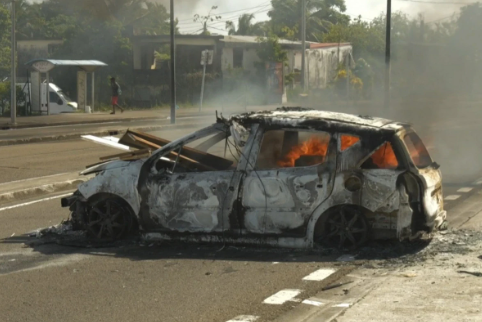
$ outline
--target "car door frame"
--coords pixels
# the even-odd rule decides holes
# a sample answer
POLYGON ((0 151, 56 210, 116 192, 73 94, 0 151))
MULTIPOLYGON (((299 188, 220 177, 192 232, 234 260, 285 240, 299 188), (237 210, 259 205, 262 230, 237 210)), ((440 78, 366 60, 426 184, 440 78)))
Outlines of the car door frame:
MULTIPOLYGON (((337 138, 336 133, 320 128, 313 129, 308 127, 299 126, 295 128, 260 126, 259 130, 254 133, 253 147, 249 156, 245 175, 243 179, 243 187, 239 197, 243 210, 243 222, 246 235, 254 235, 298 237, 305 237, 307 233, 309 222, 314 211, 329 198, 333 190, 336 173, 337 145, 337 138), (261 182, 264 174, 268 174, 276 172, 278 177, 280 172, 291 173, 299 172, 307 176, 311 176, 316 175, 319 181, 314 189, 304 189, 302 179, 298 187, 305 190, 312 190, 307 193, 312 193, 321 188, 323 195, 322 200, 316 200, 300 215, 297 227, 286 229, 267 229, 266 220, 276 218, 276 216, 268 217, 271 212, 279 214, 279 210, 266 204, 261 212, 263 219, 259 221, 259 214, 255 216, 255 223, 250 217, 250 208, 247 200, 246 191, 249 187, 247 181, 250 175, 254 183, 256 181, 261 182), (309 132, 322 132, 330 135, 329 147, 325 161, 319 165, 304 167, 285 168, 254 170, 260 151, 264 134, 271 130, 285 130, 309 132)), ((262 190, 256 191, 264 195, 266 191, 266 186, 262 190)), ((299 208, 294 206, 293 210, 299 208)), ((303 191, 306 195, 307 191, 303 191)))
MULTIPOLYGON (((239 234, 238 216, 239 206, 237 202, 243 174, 249 161, 245 157, 249 157, 253 142, 254 136, 251 131, 235 170, 228 170, 232 175, 231 181, 227 193, 224 197, 221 213, 218 217, 222 222, 221 229, 209 230, 196 229, 178 230, 174 230, 159 223, 152 216, 150 208, 152 207, 151 192, 153 188, 150 184, 150 180, 154 180, 152 171, 156 171, 155 166, 159 159, 172 151, 174 151, 191 142, 229 129, 226 124, 221 123, 217 123, 172 142, 155 152, 143 165, 140 172, 137 190, 140 198, 140 204, 139 221, 144 230, 150 232, 202 234, 239 234)), ((213 170, 193 173, 205 177, 212 176, 213 170)), ((162 177, 166 178, 170 174, 156 174, 162 177)), ((178 176, 187 175, 191 173, 183 173, 181 174, 172 174, 178 176)), ((251 127, 257 130, 257 125, 251 127)))

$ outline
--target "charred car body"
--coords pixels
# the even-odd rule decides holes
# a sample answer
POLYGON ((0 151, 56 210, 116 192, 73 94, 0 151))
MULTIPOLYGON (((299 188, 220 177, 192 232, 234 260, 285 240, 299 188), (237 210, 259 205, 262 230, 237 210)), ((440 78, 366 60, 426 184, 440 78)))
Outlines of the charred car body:
MULTIPOLYGON (((141 155, 127 160, 106 162, 87 169, 83 174, 97 173, 95 177, 81 185, 73 196, 62 200, 62 206, 71 208, 73 221, 78 229, 86 229, 99 238, 119 238, 138 227, 147 239, 173 239, 201 241, 265 244, 287 247, 311 247, 320 243, 344 247, 358 246, 368 239, 389 238, 407 239, 438 228, 445 222, 446 214, 443 208, 441 174, 438 166, 431 158, 422 142, 410 125, 382 119, 315 110, 282 108, 277 110, 239 115, 228 119, 220 118, 212 125, 173 142, 147 137, 141 138, 131 135, 132 146, 150 140, 153 151, 146 157, 141 155)), ((141 144, 137 148, 147 148, 141 144)))

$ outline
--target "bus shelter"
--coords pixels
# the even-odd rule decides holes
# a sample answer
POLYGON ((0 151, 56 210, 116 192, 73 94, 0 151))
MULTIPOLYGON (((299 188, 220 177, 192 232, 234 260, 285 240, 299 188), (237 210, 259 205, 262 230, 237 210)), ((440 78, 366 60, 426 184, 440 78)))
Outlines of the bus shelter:
POLYGON ((95 71, 100 68, 108 65, 98 60, 64 60, 42 59, 36 59, 26 63, 25 65, 31 68, 30 80, 31 84, 31 104, 32 112, 36 112, 40 114, 45 114, 50 115, 50 98, 49 91, 50 87, 49 80, 49 72, 58 66, 74 66, 78 67, 77 76, 77 103, 78 109, 85 110, 87 105, 87 85, 88 75, 91 74, 91 84, 92 88, 91 107, 94 111, 95 75, 95 71), (41 88, 43 75, 46 75, 46 98, 42 99, 42 92, 41 88))

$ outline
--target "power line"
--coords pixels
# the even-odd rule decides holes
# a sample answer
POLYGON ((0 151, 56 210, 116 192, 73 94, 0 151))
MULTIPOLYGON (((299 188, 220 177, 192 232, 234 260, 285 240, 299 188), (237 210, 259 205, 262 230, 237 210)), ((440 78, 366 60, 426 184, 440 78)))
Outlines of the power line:
POLYGON ((426 22, 426 24, 430 24, 445 20, 456 16, 453 13, 452 15, 441 18, 435 20, 429 21, 431 22, 426 22))
MULTIPOLYGON (((199 24, 201 24, 201 22, 194 22, 188 25, 179 26, 182 33, 183 32, 188 32, 189 30, 196 29, 199 24), (185 30, 187 29, 188 31, 185 30)), ((226 22, 234 20, 235 19, 230 19, 228 20, 219 20, 211 22, 208 22, 208 27, 217 26, 218 26, 219 28, 220 24, 225 24, 226 22)), ((268 11, 272 9, 267 9, 257 12, 258 13, 262 13, 268 11)), ((238 18, 242 16, 243 15, 241 15, 232 18, 238 18)))
MULTIPOLYGON (((233 13, 255 9, 262 7, 264 7, 271 4, 271 1, 268 1, 260 5, 253 7, 246 8, 233 11, 232 11, 217 13, 217 15, 233 13)), ((182 19, 184 20, 179 20, 179 22, 190 21, 193 19, 182 19)))
POLYGON ((450 5, 468 5, 478 3, 476 2, 469 2, 471 3, 465 2, 449 2, 439 1, 435 1, 427 0, 429 1, 419 0, 395 0, 393 1, 402 2, 408 2, 426 4, 431 4, 450 5))
MULTIPOLYGON (((263 9, 270 5, 267 5, 263 6, 257 11, 251 13, 247 12, 240 14, 227 17, 223 17, 225 18, 222 20, 218 20, 211 23, 221 22, 225 22, 237 19, 245 14, 252 14, 254 15, 259 13, 263 13, 268 11, 272 9, 271 8, 265 9, 263 9)), ((178 23, 178 26, 187 26, 199 23, 200 22, 194 22, 192 19, 191 22, 178 23)))

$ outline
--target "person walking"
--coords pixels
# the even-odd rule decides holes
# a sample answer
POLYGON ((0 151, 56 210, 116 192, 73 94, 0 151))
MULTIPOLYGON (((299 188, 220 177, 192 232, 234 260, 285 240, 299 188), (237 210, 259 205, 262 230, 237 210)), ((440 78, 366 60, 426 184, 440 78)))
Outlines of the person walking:
POLYGON ((120 106, 118 104, 118 98, 121 92, 121 89, 119 85, 114 77, 112 77, 111 80, 111 89, 112 93, 111 100, 113 110, 111 114, 115 114, 115 109, 116 107, 120 108, 122 114, 124 111, 124 109, 120 106))

